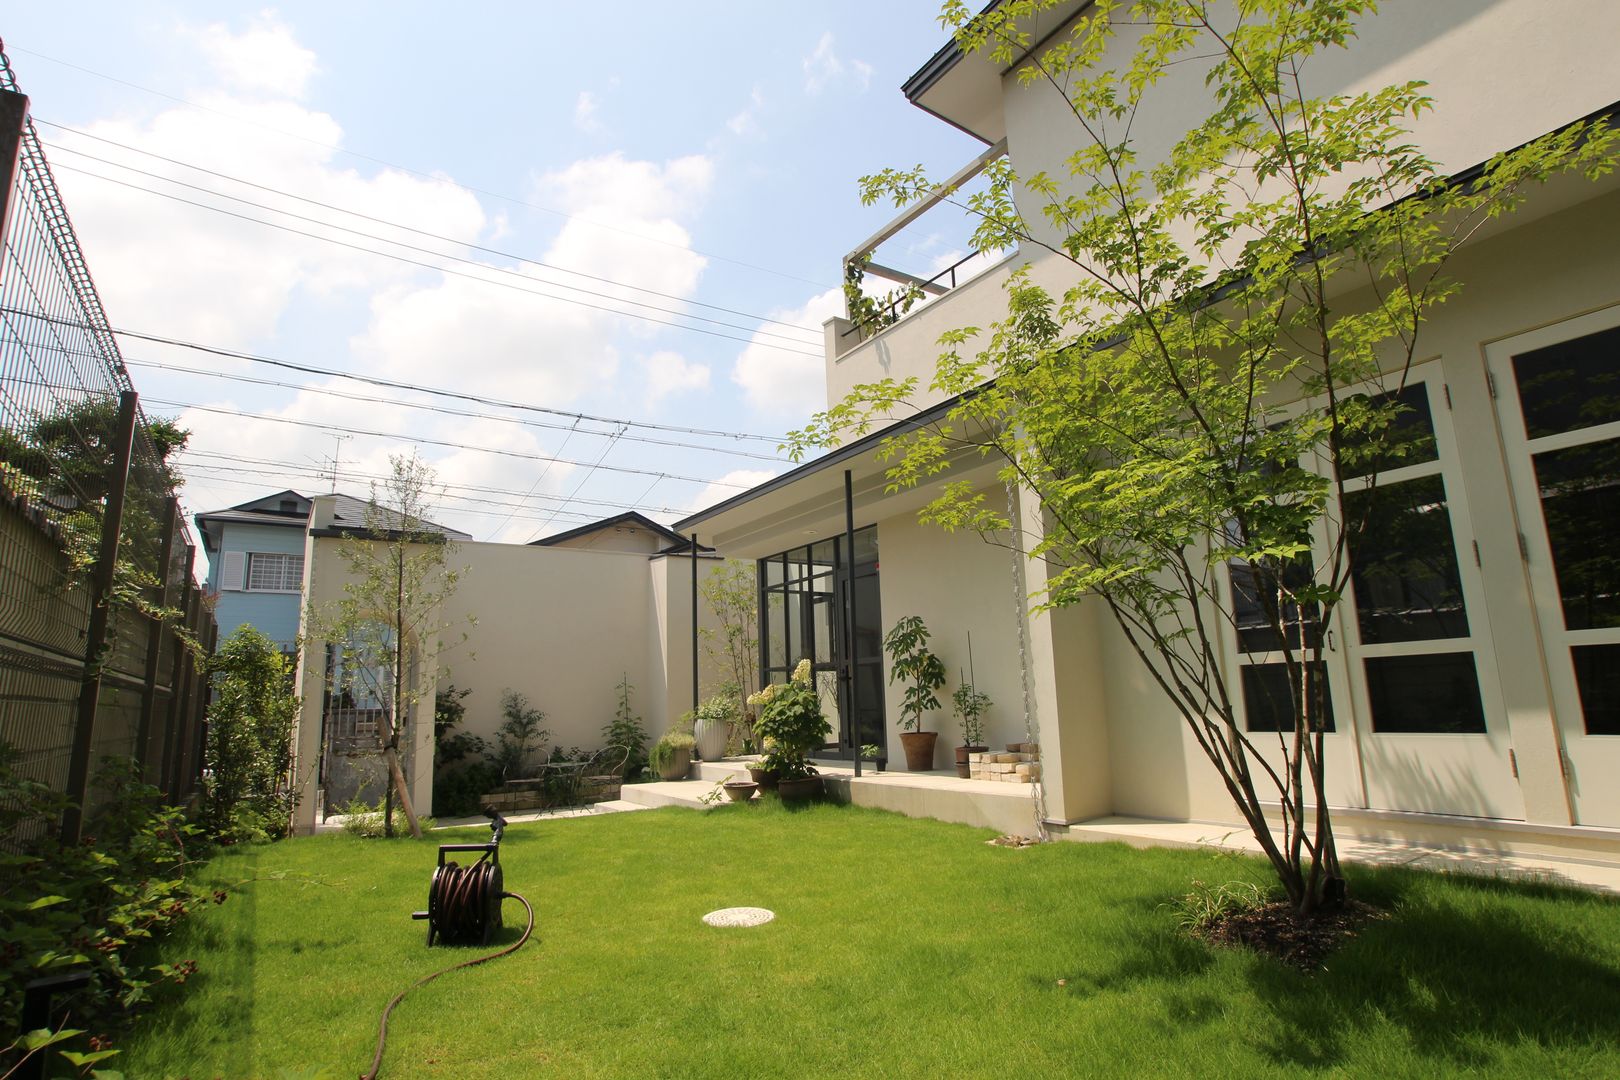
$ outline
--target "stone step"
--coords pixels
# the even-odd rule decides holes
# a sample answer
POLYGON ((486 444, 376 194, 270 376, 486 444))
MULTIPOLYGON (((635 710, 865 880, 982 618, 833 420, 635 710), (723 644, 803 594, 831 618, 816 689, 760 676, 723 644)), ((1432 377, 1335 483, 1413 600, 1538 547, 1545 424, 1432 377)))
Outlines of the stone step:
POLYGON ((746 778, 749 761, 724 760, 715 762, 695 762, 691 774, 692 779, 704 781, 710 784, 737 776, 742 776, 746 778))
POLYGON ((607 813, 637 811, 650 809, 653 807, 621 799, 594 804, 593 809, 597 812, 603 812, 607 813))
POLYGON ((667 806, 676 806, 694 809, 709 808, 699 800, 713 788, 713 780, 695 780, 665 781, 636 784, 625 784, 621 790, 621 801, 636 804, 643 808, 653 808, 667 806))

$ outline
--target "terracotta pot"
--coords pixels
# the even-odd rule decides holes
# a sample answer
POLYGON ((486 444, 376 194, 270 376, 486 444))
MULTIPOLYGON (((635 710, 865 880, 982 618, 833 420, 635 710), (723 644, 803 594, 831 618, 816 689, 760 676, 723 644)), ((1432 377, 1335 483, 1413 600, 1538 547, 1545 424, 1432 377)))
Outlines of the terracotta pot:
POLYGON ((989 747, 983 746, 962 745, 955 747, 955 764, 958 778, 970 778, 969 755, 973 753, 982 753, 987 751, 989 747))
POLYGON ((905 752, 908 771, 923 772, 932 771, 935 745, 939 732, 904 732, 899 735, 905 752))
POLYGON ((808 801, 821 793, 822 781, 820 776, 810 776, 798 778, 779 780, 777 786, 780 797, 785 802, 797 803, 808 801))
POLYGON ((690 771, 692 759, 692 751, 687 748, 679 748, 671 751, 670 758, 658 770, 661 779, 665 781, 676 781, 686 779, 690 771))
POLYGON ((750 766, 748 771, 752 780, 763 790, 776 790, 778 781, 776 772, 750 766))
POLYGON ((725 782, 723 789, 730 800, 736 802, 745 802, 751 799, 758 788, 758 784, 752 781, 733 780, 725 782))

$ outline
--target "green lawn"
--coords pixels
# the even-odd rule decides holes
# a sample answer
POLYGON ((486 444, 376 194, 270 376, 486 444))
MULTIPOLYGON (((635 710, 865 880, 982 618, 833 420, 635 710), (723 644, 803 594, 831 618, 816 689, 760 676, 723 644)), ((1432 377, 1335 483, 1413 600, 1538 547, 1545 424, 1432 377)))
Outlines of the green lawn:
MULTIPOLYGON (((502 850, 508 888, 526 894, 538 912, 537 937, 515 955, 448 976, 414 992, 394 1014, 384 1077, 695 1077, 1218 1076, 1620 1076, 1620 902, 1575 892, 1391 870, 1354 873, 1355 896, 1394 909, 1309 977, 1249 953, 1212 950, 1179 935, 1163 902, 1187 891, 1190 880, 1262 879, 1259 863, 1212 853, 1061 843, 1021 851, 987 846, 988 831, 831 805, 794 813, 773 804, 697 812, 666 810, 512 826, 502 850), (778 919, 764 928, 713 930, 698 920, 712 908, 768 906, 778 919)), ((419 843, 324 836, 229 853, 209 866, 210 877, 239 886, 168 946, 169 959, 198 959, 201 972, 143 1021, 113 1065, 132 1077, 195 1077, 356 1076, 370 1063, 379 1009, 405 983, 470 952, 423 947, 424 926, 407 915, 422 906, 438 840, 482 838, 464 829, 419 843)), ((507 901, 507 921, 521 923, 521 906, 507 901)))

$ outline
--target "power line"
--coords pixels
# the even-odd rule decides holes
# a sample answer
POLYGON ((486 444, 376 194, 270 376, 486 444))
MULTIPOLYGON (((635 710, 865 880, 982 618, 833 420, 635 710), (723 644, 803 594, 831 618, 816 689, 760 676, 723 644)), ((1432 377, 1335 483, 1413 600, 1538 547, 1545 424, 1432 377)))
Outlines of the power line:
MULTIPOLYGON (((230 381, 295 390, 300 392, 368 403, 402 407, 439 414, 495 421, 522 427, 564 431, 602 437, 612 437, 614 432, 589 430, 580 433, 577 420, 572 424, 552 423, 383 397, 345 392, 329 388, 198 368, 125 357, 125 365, 169 371, 230 381)), ((738 449, 625 434, 620 434, 621 440, 714 453, 729 456, 776 462, 785 460, 779 456, 738 449)))
MULTIPOLYGON (((500 281, 352 243, 163 192, 57 161, 54 167, 182 204, 351 250, 434 271, 573 305, 672 328, 804 356, 819 357, 820 353, 788 347, 638 314, 523 287, 509 282, 500 281)), ((434 257, 467 264, 541 284, 555 284, 534 279, 515 271, 366 234, 375 240, 415 251, 425 251, 434 257)), ((694 315, 679 316, 740 330, 752 329, 694 315)), ((358 231, 328 222, 317 222, 323 226, 349 232, 358 231)), ((272 212, 303 220, 312 220, 299 215, 264 207, 272 212)), ((648 306, 635 301, 623 300, 618 302, 648 306)), ((236 198, 222 193, 212 193, 224 198, 236 198)), ((767 331, 754 331, 758 334, 771 334, 767 331)))
POLYGON ((803 282, 824 289, 832 287, 825 283, 735 259, 675 244, 669 241, 562 211, 489 190, 459 183, 447 178, 297 134, 204 105, 31 50, 14 47, 9 51, 25 54, 190 107, 353 157, 472 193, 497 199, 589 226, 630 236, 642 241, 691 251, 706 258, 787 279, 803 282))
MULTIPOLYGON (((346 379, 383 387, 467 401, 488 406, 553 415, 611 426, 626 425, 630 427, 709 437, 782 443, 781 437, 605 417, 436 388, 284 360, 131 330, 113 328, 109 332, 119 336, 198 351, 209 354, 318 375, 346 379)), ((76 321, 27 310, 0 306, 0 313, 14 314, 38 319, 42 321, 84 329, 101 329, 76 321)))
MULTIPOLYGON (((319 480, 318 472, 298 468, 276 469, 190 464, 185 467, 188 473, 200 472, 198 479, 211 485, 224 483, 251 489, 262 489, 267 481, 232 479, 234 477, 262 476, 284 483, 290 477, 306 477, 319 480)), ((468 515, 495 516, 514 504, 445 492, 436 494, 434 502, 472 505, 448 505, 445 509, 468 515)), ((492 533, 498 531, 509 521, 540 522, 542 528, 554 518, 568 518, 589 521, 600 520, 604 515, 602 511, 591 512, 545 507, 520 507, 533 513, 512 515, 490 529, 492 533)), ((609 504, 614 509, 663 514, 667 512, 645 510, 629 504, 609 504)))
MULTIPOLYGON (((282 197, 433 239, 586 279, 687 304, 793 329, 819 339, 821 332, 816 328, 678 296, 565 267, 472 242, 448 237, 426 230, 335 205, 183 161, 65 125, 34 117, 37 123, 197 172, 282 197)), ((280 209, 141 169, 113 160, 96 156, 66 145, 52 142, 51 147, 153 178, 276 212, 298 217, 280 209)), ((561 288, 577 288, 560 282, 546 282, 561 288)), ((299 218, 322 224, 333 224, 319 219, 299 218)), ((609 295, 581 289, 590 295, 609 295)), ((373 234, 359 233, 377 239, 373 234)))
MULTIPOLYGON (((644 505, 638 499, 635 504, 617 500, 520 492, 513 489, 461 483, 455 483, 455 492, 469 491, 484 494, 512 496, 521 499, 532 497, 549 501, 576 503, 612 508, 633 509, 648 513, 687 515, 695 511, 688 508, 644 505)), ((183 460, 184 468, 202 467, 218 469, 224 466, 192 464, 189 459, 198 457, 220 462, 229 462, 236 465, 265 466, 300 475, 317 476, 319 472, 312 463, 292 462, 216 451, 196 450, 188 447, 177 452, 171 460, 183 460)), ((345 476, 367 480, 385 480, 389 478, 380 474, 350 471, 345 476)), ((507 506, 518 505, 509 502, 490 500, 491 505, 507 506)))
POLYGON ((147 397, 147 403, 247 419, 284 424, 332 432, 344 432, 426 446, 436 446, 528 460, 547 461, 586 468, 598 467, 609 471, 661 477, 665 479, 743 489, 748 486, 728 481, 681 475, 626 466, 611 466, 507 449, 475 446, 463 443, 425 438, 420 436, 367 430, 358 428, 228 409, 219 407, 147 397))

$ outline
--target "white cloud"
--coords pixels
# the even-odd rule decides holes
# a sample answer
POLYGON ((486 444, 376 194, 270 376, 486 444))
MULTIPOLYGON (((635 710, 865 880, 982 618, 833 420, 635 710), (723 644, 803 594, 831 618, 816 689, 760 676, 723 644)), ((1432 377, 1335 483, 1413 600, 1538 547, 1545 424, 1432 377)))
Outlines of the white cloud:
POLYGON ((587 90, 582 90, 576 99, 573 116, 574 125, 580 130, 590 134, 595 134, 604 130, 598 117, 599 103, 595 95, 587 90))
MULTIPOLYGON (((750 406, 776 418, 801 418, 826 407, 824 359, 819 355, 802 355, 797 351, 786 351, 777 347, 782 341, 757 332, 739 355, 732 371, 732 381, 742 387, 750 406)), ((800 325, 819 327, 826 319, 843 313, 843 297, 840 289, 832 289, 812 297, 799 309, 769 312, 771 318, 800 325)))
POLYGON ((848 80, 852 81, 860 93, 868 90, 873 69, 870 64, 860 60, 845 61, 836 54, 834 35, 829 31, 823 33, 814 50, 801 61, 805 77, 805 90, 812 95, 819 94, 829 86, 848 80))
POLYGON ((728 119, 726 126, 735 136, 744 137, 759 133, 758 117, 765 104, 765 100, 759 87, 755 86, 752 91, 749 105, 728 119))
POLYGON ((709 389, 712 369, 706 364, 689 361, 677 352, 661 350, 643 359, 643 381, 646 388, 646 401, 649 406, 655 405, 673 394, 694 392, 709 389))
POLYGON ((691 501, 695 509, 702 510, 740 494, 744 490, 752 488, 777 476, 780 472, 764 469, 742 469, 729 472, 712 482, 691 501))
POLYGON ((271 10, 264 10, 255 16, 247 29, 235 34, 224 23, 215 23, 189 32, 203 53, 210 68, 229 89, 240 92, 301 99, 307 91, 309 82, 317 70, 316 54, 298 43, 291 29, 271 10))

